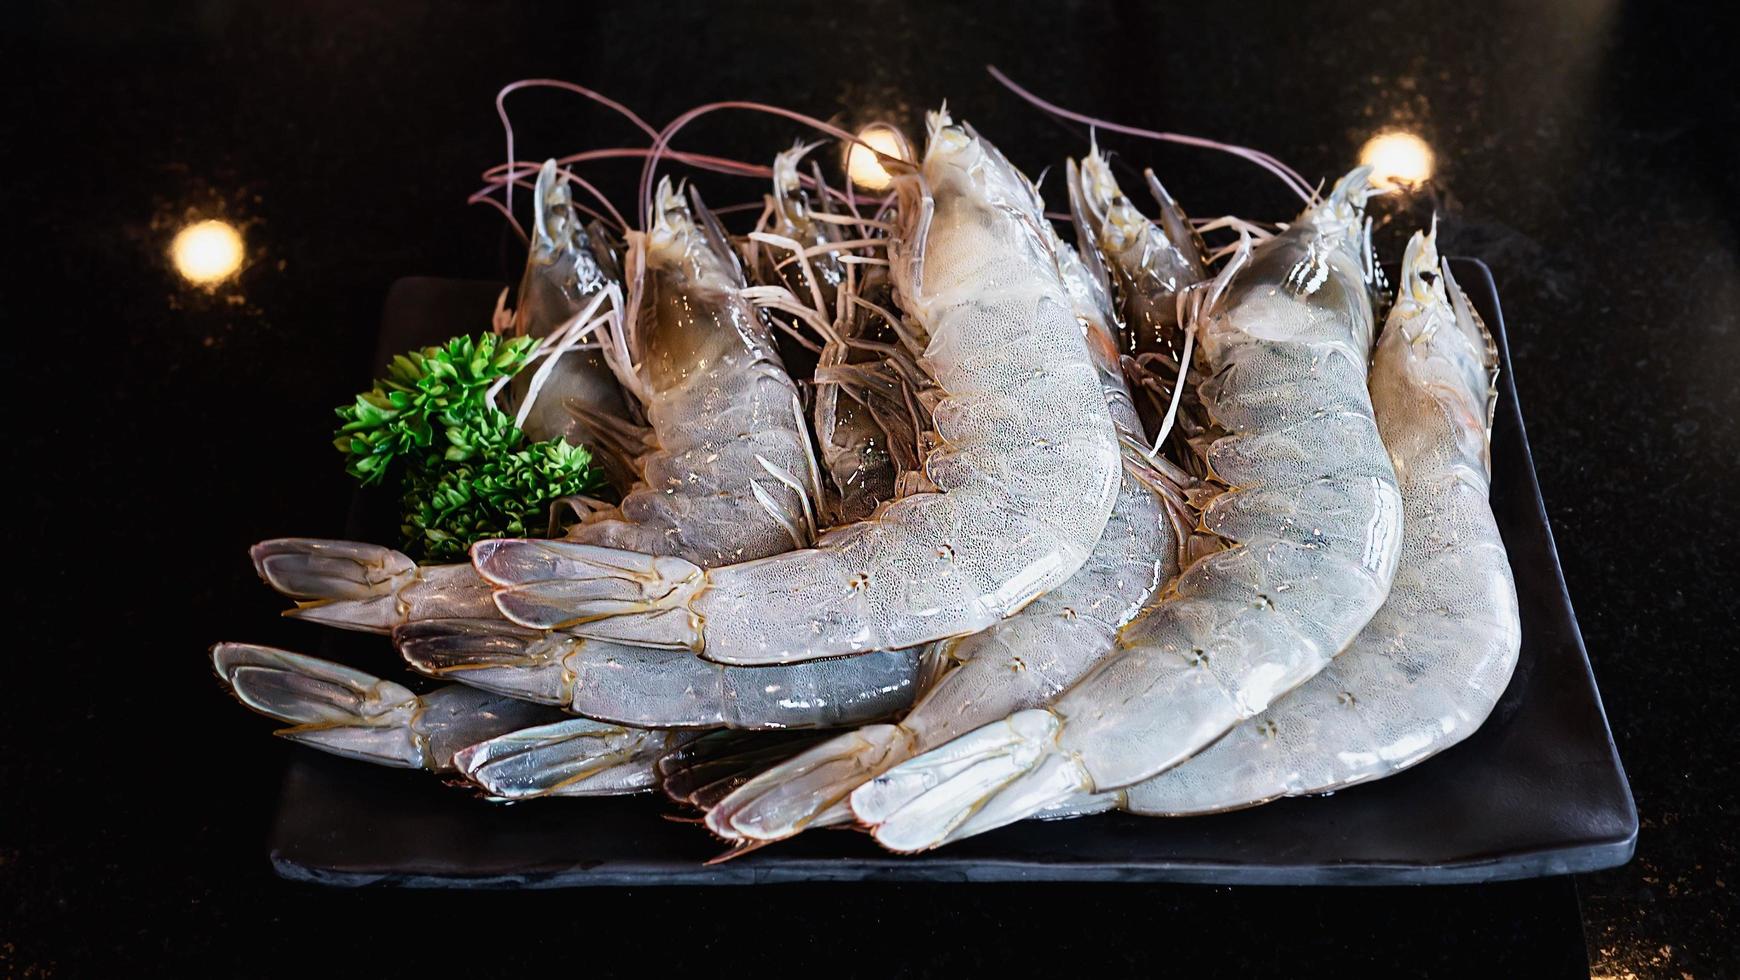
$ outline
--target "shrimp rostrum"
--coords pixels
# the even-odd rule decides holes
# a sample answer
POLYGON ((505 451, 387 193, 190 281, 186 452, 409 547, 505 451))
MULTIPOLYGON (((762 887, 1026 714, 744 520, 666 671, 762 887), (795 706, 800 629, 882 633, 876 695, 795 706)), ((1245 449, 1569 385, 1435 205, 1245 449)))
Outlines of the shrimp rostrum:
POLYGON ((833 530, 807 549, 707 570, 687 561, 566 542, 492 540, 473 546, 474 564, 497 587, 496 603, 508 617, 529 626, 570 628, 585 635, 694 650, 718 662, 759 665, 898 648, 982 630, 1067 580, 1086 560, 1109 518, 1119 481, 1121 452, 1095 369, 1060 275, 1035 188, 988 141, 934 113, 922 167, 899 178, 902 201, 892 260, 898 298, 924 342, 923 364, 943 394, 932 413, 940 445, 924 462, 933 491, 904 497, 862 522, 833 530))
POLYGON ((1012 822, 1077 796, 1132 786, 1180 763, 1318 672, 1357 635, 1387 597, 1400 547, 1401 507, 1394 471, 1379 435, 1367 389, 1367 363, 1374 335, 1369 256, 1363 249, 1362 221, 1368 170, 1352 171, 1286 230, 1247 255, 1240 251, 1209 287, 1193 325, 1199 330, 1197 397, 1223 432, 1207 449, 1207 468, 1226 489, 1203 510, 1200 523, 1227 545, 1194 561, 1155 605, 1122 629, 1117 648, 1048 706, 1014 713, 890 770, 854 792, 849 805, 885 847, 917 851, 1012 822))

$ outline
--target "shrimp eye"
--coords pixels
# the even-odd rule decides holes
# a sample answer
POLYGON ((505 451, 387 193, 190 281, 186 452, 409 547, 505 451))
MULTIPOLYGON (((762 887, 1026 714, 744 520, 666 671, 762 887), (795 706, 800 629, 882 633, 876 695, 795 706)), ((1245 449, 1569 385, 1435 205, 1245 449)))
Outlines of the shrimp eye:
POLYGON ((864 591, 868 587, 870 580, 868 574, 864 573, 858 573, 849 581, 849 588, 853 591, 864 591))
POLYGON ((1350 707, 1356 703, 1357 699, 1351 692, 1343 691, 1338 694, 1337 699, 1338 703, 1343 706, 1350 707))
POLYGON ((1208 656, 1206 651, 1201 648, 1194 648, 1189 658, 1189 663, 1194 667, 1206 667, 1208 662, 1208 656))
POLYGON ((1267 739, 1272 739, 1276 737, 1278 733, 1278 726, 1276 722, 1271 719, 1266 719, 1257 725, 1257 730, 1260 735, 1267 739))
POLYGON ((937 552, 938 556, 944 560, 952 562, 956 556, 956 551, 950 544, 945 543, 938 547, 937 552))

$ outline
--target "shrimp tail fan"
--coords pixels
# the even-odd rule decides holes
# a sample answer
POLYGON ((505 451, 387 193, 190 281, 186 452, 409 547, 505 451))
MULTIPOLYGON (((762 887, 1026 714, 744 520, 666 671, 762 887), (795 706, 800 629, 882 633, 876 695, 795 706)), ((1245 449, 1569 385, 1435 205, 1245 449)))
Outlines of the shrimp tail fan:
POLYGON ((518 730, 474 744, 454 754, 454 763, 459 772, 496 800, 520 800, 551 796, 584 796, 615 795, 645 791, 654 788, 653 764, 666 747, 667 734, 574 717, 560 722, 518 730))
POLYGON ((848 800, 854 815, 884 847, 897 852, 918 852, 1020 820, 1034 812, 1038 801, 1072 797, 1091 787, 1080 786, 1077 770, 1062 756, 1052 750, 1060 720, 1046 709, 1029 709, 990 724, 902 764, 860 786, 848 800))
POLYGON ((278 538, 256 544, 250 551, 257 574, 270 585, 299 604, 285 615, 351 630, 386 634, 409 618, 428 619, 492 614, 489 588, 468 565, 420 566, 401 552, 364 542, 307 538, 278 538))
POLYGON ((369 632, 388 632, 398 618, 394 596, 415 578, 416 563, 400 552, 363 542, 302 538, 278 538, 255 544, 249 552, 258 575, 277 591, 298 601, 298 607, 285 615, 344 628, 369 632))
POLYGON ((707 811, 736 789, 760 774, 828 738, 831 733, 811 731, 744 731, 723 729, 706 732, 667 752, 656 765, 662 789, 674 801, 707 811))
POLYGON ((893 725, 877 724, 842 733, 752 777, 707 812, 706 827, 723 839, 749 841, 781 840, 809 828, 851 823, 853 817, 846 801, 857 788, 911 755, 905 731, 893 725))
POLYGON ((498 619, 447 619, 404 624, 392 632, 394 646, 413 669, 427 676, 460 680, 469 685, 538 704, 565 705, 569 698, 569 684, 563 658, 578 641, 565 635, 530 629, 498 619))
POLYGON ((551 540, 493 539, 478 542, 471 551, 476 570, 495 587, 495 604, 508 619, 533 629, 567 629, 584 625, 587 636, 645 646, 698 649, 701 641, 700 627, 687 604, 704 586, 705 572, 682 558, 653 556, 598 546, 551 540))
POLYGON ((242 643, 219 643, 210 650, 215 672, 247 708, 290 725, 276 734, 341 756, 401 768, 426 768, 431 763, 411 724, 418 710, 418 697, 403 686, 341 665, 274 648, 242 643))

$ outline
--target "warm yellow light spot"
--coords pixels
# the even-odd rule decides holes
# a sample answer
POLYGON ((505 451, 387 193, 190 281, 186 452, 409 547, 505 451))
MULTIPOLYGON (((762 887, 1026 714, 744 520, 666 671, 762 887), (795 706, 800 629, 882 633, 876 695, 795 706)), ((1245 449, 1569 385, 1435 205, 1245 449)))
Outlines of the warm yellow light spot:
POLYGON ((190 282, 200 285, 214 284, 231 276, 240 269, 244 256, 244 244, 239 231, 228 223, 218 220, 206 220, 191 225, 181 230, 175 237, 171 246, 171 256, 177 271, 190 282))
MULTIPOLYGON (((869 190, 881 190, 890 185, 892 179, 873 153, 862 144, 854 143, 849 148, 847 158, 847 174, 855 184, 869 190)), ((863 142, 881 153, 895 157, 903 157, 904 148, 898 133, 890 127, 882 124, 876 124, 865 128, 858 135, 863 142)))
POLYGON ((1378 134, 1366 142, 1360 153, 1360 163, 1374 167, 1370 180, 1377 186, 1417 185, 1430 178, 1434 170, 1434 155, 1429 145, 1417 135, 1403 131, 1393 131, 1378 134))

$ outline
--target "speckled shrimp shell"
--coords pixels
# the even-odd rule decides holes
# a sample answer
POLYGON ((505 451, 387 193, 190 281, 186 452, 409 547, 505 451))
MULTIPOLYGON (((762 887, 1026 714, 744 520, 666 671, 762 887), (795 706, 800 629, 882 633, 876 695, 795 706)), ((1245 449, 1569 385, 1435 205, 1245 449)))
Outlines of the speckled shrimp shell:
POLYGON ((1242 271, 1237 257, 1216 280, 1199 319, 1200 401, 1225 433, 1208 450, 1209 469, 1228 489, 1207 506, 1200 521, 1229 545, 1194 561, 1156 605, 1123 628, 1116 650, 1045 708, 1017 712, 891 770, 855 791, 849 805, 883 845, 901 851, 921 850, 1017 820, 1080 795, 1130 786, 1182 762, 1319 671, 1357 635, 1387 596, 1400 548, 1401 506, 1393 469, 1378 433, 1365 381, 1374 328, 1361 224, 1368 174, 1363 168, 1344 177, 1325 201, 1307 210, 1287 231, 1257 248, 1242 271))
POLYGON ((1490 471, 1488 444, 1497 358, 1490 336, 1438 257, 1432 233, 1414 235, 1404 257, 1399 295, 1377 347, 1369 384, 1377 422, 1397 473, 1404 513, 1401 559, 1387 600, 1356 640, 1318 675, 1189 761, 1121 793, 1122 808, 1145 814, 1188 814, 1241 808, 1279 797, 1327 792, 1397 772, 1461 741, 1486 719, 1508 682, 1520 649, 1519 610, 1508 558, 1488 502, 1490 471))
POLYGON ((1122 466, 1118 440, 1044 225, 1042 207, 1032 185, 985 140, 935 114, 920 176, 902 177, 902 223, 893 264, 900 303, 924 338, 923 362, 944 394, 933 415, 941 446, 926 459, 926 473, 938 491, 904 497, 868 520, 831 531, 810 548, 763 560, 705 570, 690 562, 561 542, 497 540, 474 546, 474 563, 498 588, 497 605, 511 618, 532 627, 571 627, 589 635, 655 646, 686 647, 719 662, 756 666, 900 647, 982 630, 1067 580, 1086 560, 1110 516, 1122 466))

